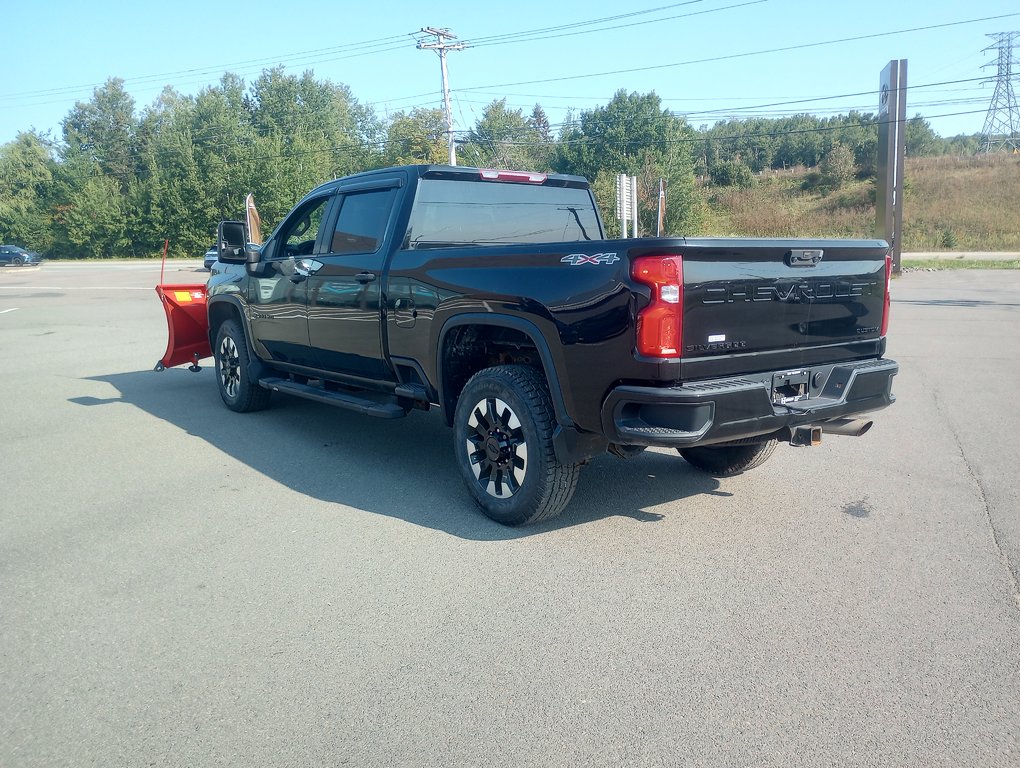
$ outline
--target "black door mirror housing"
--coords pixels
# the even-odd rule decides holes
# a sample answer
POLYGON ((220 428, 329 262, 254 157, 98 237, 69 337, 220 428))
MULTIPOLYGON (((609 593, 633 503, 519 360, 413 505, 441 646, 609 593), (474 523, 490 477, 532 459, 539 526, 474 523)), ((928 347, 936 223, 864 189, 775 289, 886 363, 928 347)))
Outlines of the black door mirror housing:
POLYGON ((237 221, 221 221, 218 226, 217 237, 217 247, 219 260, 224 263, 243 264, 248 261, 246 244, 247 240, 244 222, 237 221))

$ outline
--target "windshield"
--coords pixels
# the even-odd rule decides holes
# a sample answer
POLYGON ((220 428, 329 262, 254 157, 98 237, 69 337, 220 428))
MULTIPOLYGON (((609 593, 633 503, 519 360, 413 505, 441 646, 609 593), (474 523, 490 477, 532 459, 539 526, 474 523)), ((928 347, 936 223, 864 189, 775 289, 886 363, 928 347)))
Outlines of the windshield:
POLYGON ((602 234, 592 199, 587 189, 526 184, 444 179, 423 179, 419 185, 403 248, 414 249, 473 245, 504 245, 551 242, 567 242, 602 239, 602 234))

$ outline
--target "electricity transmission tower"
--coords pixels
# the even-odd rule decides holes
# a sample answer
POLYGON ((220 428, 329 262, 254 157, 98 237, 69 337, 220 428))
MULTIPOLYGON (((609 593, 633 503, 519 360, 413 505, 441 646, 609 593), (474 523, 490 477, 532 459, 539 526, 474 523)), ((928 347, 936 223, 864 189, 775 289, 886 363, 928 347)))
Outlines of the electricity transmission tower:
MULTIPOLYGON (((995 82, 995 87, 982 132, 984 139, 984 152, 989 153, 1002 150, 1015 152, 1020 151, 1020 114, 1013 88, 1013 78, 1020 73, 1020 65, 1014 57, 1013 50, 1014 41, 1020 37, 1020 32, 1013 31, 986 35, 997 41, 983 51, 998 50, 997 77, 984 82, 988 83, 995 82)), ((989 63, 985 67, 993 65, 989 63)))
POLYGON ((453 120, 451 107, 446 56, 448 50, 462 50, 468 46, 462 43, 447 43, 446 40, 457 40, 456 36, 451 33, 449 29, 427 27, 420 30, 424 34, 437 37, 435 43, 427 43, 422 40, 417 43, 417 49, 429 49, 436 50, 440 57, 444 106, 447 128, 449 155, 449 165, 456 165, 456 148, 453 127, 453 120))

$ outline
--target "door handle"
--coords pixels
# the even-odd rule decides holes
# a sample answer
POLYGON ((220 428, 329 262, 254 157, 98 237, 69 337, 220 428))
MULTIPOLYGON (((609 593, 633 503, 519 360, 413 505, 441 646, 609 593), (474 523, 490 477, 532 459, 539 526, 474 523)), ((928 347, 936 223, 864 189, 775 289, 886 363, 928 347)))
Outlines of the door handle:
POLYGON ((362 284, 366 284, 372 282, 377 278, 376 274, 368 272, 362 272, 358 273, 354 276, 356 281, 362 284))

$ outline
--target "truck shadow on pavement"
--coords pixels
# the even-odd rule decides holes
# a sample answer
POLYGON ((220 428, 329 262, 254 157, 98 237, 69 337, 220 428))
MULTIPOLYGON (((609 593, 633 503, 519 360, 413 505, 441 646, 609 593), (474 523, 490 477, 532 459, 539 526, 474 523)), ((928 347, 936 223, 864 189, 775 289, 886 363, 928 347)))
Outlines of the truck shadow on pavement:
MULTIPOLYGON (((382 420, 295 398, 275 395, 266 411, 246 414, 232 413, 222 405, 209 368, 195 374, 179 367, 160 373, 149 371, 120 373, 88 378, 114 386, 121 396, 109 398, 81 397, 70 401, 87 408, 128 403, 203 440, 234 459, 301 495, 403 520, 466 539, 490 541, 515 539, 618 516, 642 523, 660 522, 665 516, 647 510, 657 505, 718 491, 718 481, 690 467, 674 452, 649 451, 626 461, 605 454, 583 467, 573 501, 559 517, 546 523, 518 528, 503 527, 483 516, 470 499, 455 464, 451 431, 437 411, 414 412, 404 419, 382 420)), ((195 473, 216 482, 215 464, 195 473)), ((192 486, 200 495, 202 478, 192 486)))

